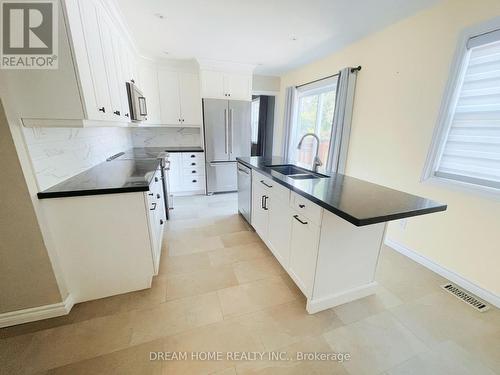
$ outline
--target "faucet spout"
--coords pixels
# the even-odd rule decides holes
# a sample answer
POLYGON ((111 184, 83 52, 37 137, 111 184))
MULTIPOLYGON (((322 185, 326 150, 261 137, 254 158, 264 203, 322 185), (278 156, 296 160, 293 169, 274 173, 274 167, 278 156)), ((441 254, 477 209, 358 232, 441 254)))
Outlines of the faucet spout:
POLYGON ((306 137, 311 136, 315 138, 317 142, 317 144, 315 156, 313 160, 313 172, 317 172, 319 166, 320 166, 324 165, 318 156, 319 151, 320 141, 319 137, 314 133, 307 133, 302 136, 297 146, 297 149, 301 149, 303 141, 306 137))

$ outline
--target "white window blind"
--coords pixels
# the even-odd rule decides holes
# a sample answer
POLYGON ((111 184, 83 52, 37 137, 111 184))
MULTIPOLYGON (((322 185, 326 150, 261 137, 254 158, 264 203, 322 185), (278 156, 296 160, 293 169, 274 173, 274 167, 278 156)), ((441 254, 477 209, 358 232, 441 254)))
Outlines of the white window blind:
POLYGON ((450 123, 441 150, 434 174, 439 177, 500 189, 500 32, 496 31, 469 39, 462 72, 456 87, 455 98, 451 107, 450 123))

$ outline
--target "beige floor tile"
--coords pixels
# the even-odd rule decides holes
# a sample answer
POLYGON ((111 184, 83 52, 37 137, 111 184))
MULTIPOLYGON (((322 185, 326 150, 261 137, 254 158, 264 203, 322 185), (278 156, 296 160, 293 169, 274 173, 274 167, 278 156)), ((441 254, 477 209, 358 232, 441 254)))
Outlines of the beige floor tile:
POLYGON ((133 328, 131 343, 133 345, 150 341, 163 337, 176 334, 191 329, 223 320, 219 301, 216 293, 213 292, 197 296, 179 299, 164 303, 152 309, 142 310, 135 311, 131 317, 131 324, 133 328))
POLYGON ((204 252, 205 253, 200 253, 184 255, 174 256, 162 256, 159 269, 159 274, 168 276, 187 273, 203 270, 211 269, 210 259, 208 253, 204 252))
POLYGON ((303 355, 301 358, 302 353, 322 353, 330 355, 334 355, 330 347, 322 337, 315 337, 292 345, 284 348, 280 349, 279 353, 283 353, 283 360, 269 360, 269 357, 263 360, 241 363, 237 364, 236 369, 238 375, 265 374, 273 375, 277 374, 298 375, 313 374, 344 375, 348 374, 341 362, 336 360, 322 360, 324 361, 305 360, 303 355))
POLYGON ((286 272, 279 263, 274 257, 269 256, 247 261, 240 262, 233 264, 234 271, 239 282, 244 283, 274 276, 280 275, 286 272))
POLYGON ((47 374, 54 375, 62 375, 66 374, 77 375, 86 375, 90 374, 95 375, 137 375, 141 374, 158 375, 162 374, 162 361, 150 361, 150 353, 163 351, 164 344, 162 340, 157 340, 108 354, 54 369, 47 372, 47 374))
POLYGON ((379 286, 375 295, 372 295, 355 301, 338 306, 333 309, 343 323, 348 324, 365 318, 369 316, 377 314, 385 310, 402 304, 401 300, 382 286, 379 286))
POLYGON ((467 375, 471 374, 478 375, 496 375, 492 369, 488 368, 477 359, 472 356, 465 350, 455 343, 450 341, 446 341, 416 356, 386 372, 387 375, 418 375, 422 374, 429 375, 467 375))
MULTIPOLYGON (((22 348, 16 359, 23 364, 23 373, 32 373, 47 370, 113 352, 128 347, 132 332, 132 328, 128 314, 118 314, 110 316, 93 319, 82 322, 50 329, 30 334, 32 338, 30 344, 22 348)), ((4 344, 10 345, 9 340, 16 340, 25 336, 20 336, 5 340, 4 344)))
POLYGON ((242 315, 234 319, 247 327, 256 333, 260 338, 266 350, 273 351, 299 342, 307 339, 319 336, 323 333, 343 325, 343 324, 331 309, 314 314, 308 314, 305 308, 305 303, 301 301, 294 301, 255 312, 242 315))
POLYGON ((262 242, 256 233, 252 231, 244 230, 246 231, 242 231, 221 235, 220 237, 225 247, 229 247, 257 242, 258 243, 262 243, 262 242))
POLYGON ((165 374, 206 374, 218 371, 226 370, 235 366, 236 362, 227 359, 226 353, 231 352, 259 352, 265 350, 257 336, 245 326, 233 321, 229 322, 225 321, 207 326, 178 335, 167 338, 165 342, 165 351, 169 351, 188 352, 188 360, 170 361, 164 362, 165 374), (203 355, 203 352, 222 353, 222 360, 203 361, 201 360, 192 360, 191 354, 196 355, 203 355))
POLYGON ((487 312, 478 312, 454 297, 443 291, 426 296, 413 302, 396 307, 390 310, 392 314, 424 342, 429 345, 435 345, 445 341, 454 341, 482 360, 489 366, 500 372, 500 337, 500 311, 493 307, 487 312))
POLYGON ((220 290, 217 292, 220 300, 223 313, 225 317, 247 313, 260 310, 264 308, 282 304, 297 299, 297 297, 288 287, 281 277, 274 277, 243 284, 233 287, 220 290))
POLYGON ((198 295, 217 290, 230 287, 238 284, 238 281, 231 266, 221 266, 194 272, 170 276, 167 280, 167 300, 171 300, 179 298, 198 295))
POLYGON ((428 349, 423 343, 388 312, 378 314, 348 325, 340 327, 323 334, 326 340, 334 351, 349 353, 353 359, 343 364, 350 374, 377 374, 392 368, 397 365, 428 349))
POLYGON ((225 265, 231 264, 242 261, 250 260, 258 258, 272 256, 271 252, 267 248, 263 243, 259 242, 255 242, 249 244, 241 245, 213 250, 208 253, 210 261, 213 266, 225 265))
POLYGON ((376 280, 384 287, 404 302, 409 302, 435 292, 439 289, 441 285, 447 282, 445 279, 408 258, 398 253, 384 245, 377 269, 376 280))
POLYGON ((168 244, 168 251, 170 256, 175 256, 196 253, 213 250, 224 247, 224 245, 219 236, 208 237, 202 236, 195 236, 174 240, 170 240, 168 244))
POLYGON ((204 231, 207 236, 213 236, 226 234, 238 232, 243 231, 250 231, 251 227, 242 219, 236 214, 227 216, 223 216, 222 218, 215 219, 213 224, 208 226, 204 227, 204 231))

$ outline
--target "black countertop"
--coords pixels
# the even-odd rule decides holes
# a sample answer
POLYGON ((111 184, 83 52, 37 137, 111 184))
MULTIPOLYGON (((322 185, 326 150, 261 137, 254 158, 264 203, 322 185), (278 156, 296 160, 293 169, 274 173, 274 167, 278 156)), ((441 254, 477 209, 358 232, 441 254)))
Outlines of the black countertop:
POLYGON ((269 177, 276 182, 292 190, 329 211, 343 218, 356 226, 361 226, 394 220, 446 210, 447 205, 362 180, 342 174, 334 174, 327 178, 303 180, 294 180, 267 167, 271 165, 289 164, 281 158, 264 159, 260 157, 243 157, 236 160, 269 177))
POLYGON ((160 166, 160 159, 151 159, 129 160, 120 160, 116 159, 110 162, 103 162, 44 191, 38 193, 38 199, 90 195, 145 191, 149 190, 149 186, 155 172, 160 166))

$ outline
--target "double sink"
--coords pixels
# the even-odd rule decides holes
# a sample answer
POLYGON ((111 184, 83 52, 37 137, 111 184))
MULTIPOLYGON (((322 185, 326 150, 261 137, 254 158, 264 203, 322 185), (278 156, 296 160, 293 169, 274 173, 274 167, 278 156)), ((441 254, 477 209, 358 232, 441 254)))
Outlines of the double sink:
POLYGON ((296 166, 292 164, 285 164, 281 165, 270 165, 266 167, 276 172, 286 176, 290 178, 298 180, 309 179, 327 178, 330 176, 325 175, 315 172, 296 166))

